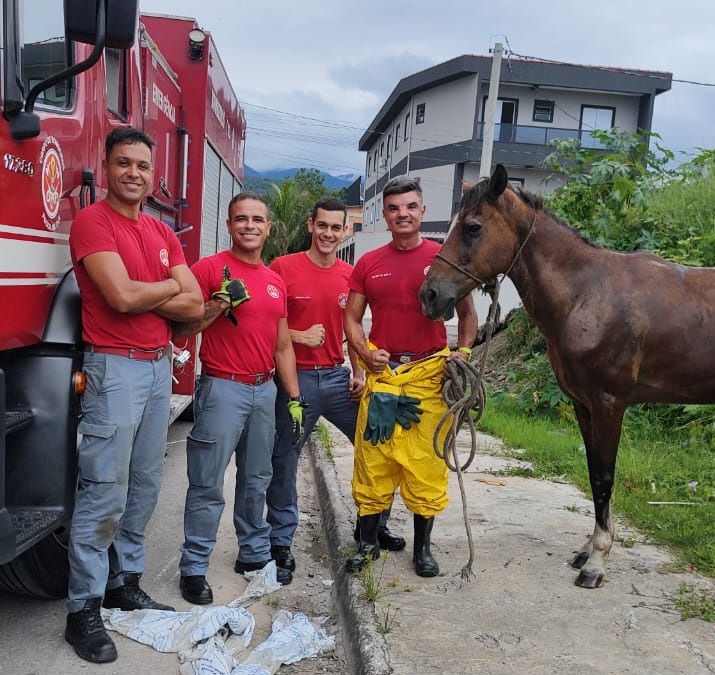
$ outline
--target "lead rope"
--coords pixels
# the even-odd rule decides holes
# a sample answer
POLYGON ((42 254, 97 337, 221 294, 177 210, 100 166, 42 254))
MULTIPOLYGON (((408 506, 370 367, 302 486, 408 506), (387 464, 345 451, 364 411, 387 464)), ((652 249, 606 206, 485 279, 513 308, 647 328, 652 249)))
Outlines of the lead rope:
POLYGON ((469 558, 461 571, 461 579, 470 580, 474 575, 472 568, 475 556, 474 542, 468 515, 467 502, 462 472, 470 466, 476 454, 477 423, 482 416, 486 402, 486 391, 484 383, 484 375, 489 346, 494 327, 500 289, 500 280, 496 279, 493 299, 490 307, 480 365, 478 369, 475 364, 457 359, 447 362, 448 374, 442 388, 442 395, 449 408, 437 425, 433 439, 433 448, 436 455, 442 459, 450 470, 456 472, 460 489, 463 515, 469 548, 469 558), (469 427, 471 442, 470 454, 464 465, 460 465, 456 441, 458 433, 465 423, 469 427), (451 421, 444 443, 444 451, 440 450, 438 439, 443 426, 451 421))

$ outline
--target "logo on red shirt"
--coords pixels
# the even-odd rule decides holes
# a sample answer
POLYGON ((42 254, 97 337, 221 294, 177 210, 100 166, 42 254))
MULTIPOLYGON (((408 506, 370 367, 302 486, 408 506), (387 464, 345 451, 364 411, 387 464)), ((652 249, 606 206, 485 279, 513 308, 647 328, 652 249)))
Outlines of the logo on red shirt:
POLYGON ((424 268, 424 276, 426 276, 430 268, 430 266, 428 266, 424 268))
POLYGON ((277 300, 280 296, 279 290, 272 284, 269 284, 266 289, 269 296, 277 300))
POLYGON ((161 262, 165 267, 169 267, 169 255, 167 249, 163 248, 160 251, 160 258, 161 262))
POLYGON ((338 298, 338 302, 339 306, 343 309, 345 309, 347 304, 347 294, 343 292, 339 294, 338 298))

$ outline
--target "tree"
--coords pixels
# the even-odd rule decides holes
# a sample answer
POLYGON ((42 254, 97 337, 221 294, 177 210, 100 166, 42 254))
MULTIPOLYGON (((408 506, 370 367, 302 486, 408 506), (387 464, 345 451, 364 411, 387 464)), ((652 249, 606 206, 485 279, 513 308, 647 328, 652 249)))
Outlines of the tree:
POLYGON ((317 169, 307 169, 301 168, 292 179, 287 177, 278 185, 272 182, 270 192, 266 195, 271 209, 272 230, 264 249, 263 258, 268 264, 276 257, 290 253, 308 249, 310 245, 310 235, 307 230, 306 222, 315 203, 321 198, 327 196, 339 196, 339 191, 327 190, 323 177, 317 169))
POLYGON ((291 179, 285 178, 279 187, 275 182, 271 184, 272 191, 267 197, 270 206, 272 226, 270 234, 263 251, 263 258, 268 264, 276 257, 290 252, 305 228, 305 219, 304 205, 297 186, 291 179))
MULTIPOLYGON (((567 177, 566 184, 556 189, 550 200, 551 207, 571 224, 601 244, 624 250, 630 249, 628 239, 623 238, 625 220, 634 216, 646 206, 646 196, 656 185, 665 183, 671 174, 666 167, 675 155, 656 143, 657 153, 649 149, 644 139, 644 133, 627 133, 612 129, 592 131, 590 135, 599 142, 599 149, 581 147, 578 139, 555 139, 551 144, 555 150, 543 160, 543 167, 567 177)), ((656 133, 650 133, 652 137, 660 138, 656 133)))

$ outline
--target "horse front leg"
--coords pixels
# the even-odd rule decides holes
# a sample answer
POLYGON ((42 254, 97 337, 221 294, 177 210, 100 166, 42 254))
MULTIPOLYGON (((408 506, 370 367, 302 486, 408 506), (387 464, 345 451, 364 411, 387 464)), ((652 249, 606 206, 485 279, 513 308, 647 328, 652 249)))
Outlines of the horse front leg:
POLYGON ((593 535, 576 555, 571 564, 580 571, 575 584, 585 588, 596 588, 602 586, 605 575, 606 562, 611 549, 615 533, 610 507, 610 500, 614 481, 616 458, 625 407, 617 403, 613 397, 608 397, 608 405, 595 407, 594 411, 589 411, 582 403, 574 402, 575 411, 586 449, 590 483, 595 511, 595 522, 593 535))

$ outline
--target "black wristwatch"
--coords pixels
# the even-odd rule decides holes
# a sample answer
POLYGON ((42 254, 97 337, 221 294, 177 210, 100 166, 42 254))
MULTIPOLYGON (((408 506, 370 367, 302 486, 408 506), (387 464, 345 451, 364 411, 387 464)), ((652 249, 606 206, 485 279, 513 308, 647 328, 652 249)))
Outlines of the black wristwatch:
POLYGON ((298 395, 298 396, 291 397, 288 399, 292 402, 298 402, 302 405, 304 405, 305 401, 303 396, 302 395, 298 395))

